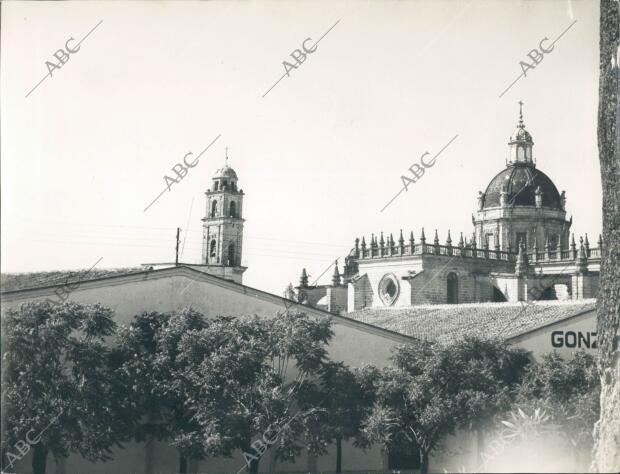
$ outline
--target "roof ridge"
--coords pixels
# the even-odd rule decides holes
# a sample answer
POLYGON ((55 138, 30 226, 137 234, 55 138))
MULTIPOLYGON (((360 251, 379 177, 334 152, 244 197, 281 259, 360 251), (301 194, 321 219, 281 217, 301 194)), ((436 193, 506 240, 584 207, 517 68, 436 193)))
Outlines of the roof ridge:
MULTIPOLYGON (((406 311, 421 309, 471 308, 490 307, 506 308, 513 307, 523 307, 526 303, 522 301, 518 302, 482 302, 454 304, 434 304, 414 305, 403 307, 397 307, 393 306, 387 307, 368 307, 353 311, 352 313, 366 312, 371 311, 385 311, 389 312, 406 311)), ((596 298, 587 298, 589 299, 571 300, 542 300, 529 302, 530 305, 545 306, 560 306, 583 305, 596 304, 596 298)))

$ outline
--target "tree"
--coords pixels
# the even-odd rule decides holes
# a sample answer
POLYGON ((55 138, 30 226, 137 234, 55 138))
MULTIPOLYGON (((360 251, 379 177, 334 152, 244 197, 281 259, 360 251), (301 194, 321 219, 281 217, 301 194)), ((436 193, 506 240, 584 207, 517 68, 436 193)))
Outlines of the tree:
POLYGON ((452 381, 456 386, 456 401, 459 406, 460 417, 458 426, 476 431, 478 450, 478 462, 481 462, 481 448, 484 444, 484 432, 497 416, 509 409, 514 398, 514 392, 531 362, 525 351, 508 347, 504 341, 467 337, 437 355, 445 357, 445 361, 455 377, 452 381))
POLYGON ((376 401, 373 409, 364 424, 364 430, 369 440, 383 444, 387 449, 414 442, 420 451, 420 469, 422 474, 427 474, 429 457, 445 436, 453 433, 457 427, 473 428, 478 430, 509 406, 511 392, 528 361, 524 351, 510 349, 500 342, 469 338, 449 346, 443 346, 424 341, 399 348, 393 357, 395 367, 384 370, 378 384, 376 401))
POLYGON ((204 452, 194 449, 195 445, 188 442, 187 437, 197 429, 198 425, 186 407, 187 394, 182 381, 177 378, 181 368, 179 359, 181 338, 188 332, 205 328, 208 324, 204 316, 190 308, 186 308, 181 311, 163 314, 156 312, 146 312, 135 316, 129 327, 122 327, 119 332, 117 352, 121 361, 118 368, 119 374, 131 390, 130 400, 133 409, 131 417, 134 438, 138 441, 151 440, 167 441, 179 451, 179 473, 187 473, 188 458, 203 458, 204 452))
POLYGON ((271 319, 245 318, 219 318, 203 330, 189 332, 181 339, 181 358, 183 368, 178 377, 186 386, 185 391, 190 394, 186 407, 199 425, 193 438, 206 453, 213 455, 230 455, 236 448, 242 451, 250 472, 257 473, 260 460, 270 446, 277 443, 277 456, 282 459, 295 459, 303 447, 296 442, 310 413, 299 412, 292 416, 299 388, 306 378, 316 375, 327 359, 326 346, 333 335, 328 319, 315 321, 302 313, 286 313, 271 319), (290 377, 293 370, 297 375, 290 377))
POLYGON ((601 267, 597 305, 597 330, 600 356, 599 361, 599 370, 601 382, 601 416, 596 426, 595 437, 594 459, 591 470, 609 472, 620 470, 620 440, 618 436, 620 429, 620 344, 615 343, 620 323, 620 132, 619 126, 620 114, 620 69, 618 51, 620 44, 620 6, 617 0, 600 0, 600 55, 598 129, 598 146, 602 187, 603 239, 604 245, 601 258, 601 267))
POLYGON ((570 443, 574 456, 575 468, 579 470, 585 468, 581 461, 581 456, 593 448, 593 427, 599 416, 600 381, 597 372, 596 362, 594 358, 580 350, 570 359, 565 360, 554 352, 544 356, 539 364, 532 364, 518 389, 517 404, 523 408, 530 409, 534 407, 544 410, 570 443))
POLYGON ((112 311, 100 305, 84 305, 72 302, 56 305, 45 302, 31 302, 6 311, 3 330, 4 341, 3 354, 4 367, 3 428, 4 433, 3 455, 7 460, 2 469, 10 469, 15 461, 33 449, 32 468, 35 474, 45 474, 48 452, 58 460, 75 451, 90 461, 109 460, 112 446, 118 445, 127 438, 126 425, 123 419, 127 407, 121 385, 115 378, 110 361, 111 353, 104 339, 114 333, 116 325, 112 319, 112 311))
POLYGON ((416 443, 420 452, 420 474, 427 474, 429 454, 435 449, 442 438, 448 434, 453 433, 456 425, 454 421, 458 416, 456 404, 447 390, 441 368, 434 356, 435 346, 425 341, 417 344, 401 347, 393 357, 395 368, 388 368, 383 371, 377 389, 377 399, 373 409, 365 421, 363 429, 370 442, 379 442, 388 450, 407 441, 416 443))
POLYGON ((317 408, 315 417, 309 417, 305 429, 309 452, 316 455, 327 454, 327 446, 336 443, 336 473, 342 473, 342 440, 347 441, 357 437, 360 428, 364 410, 368 406, 366 400, 368 394, 364 393, 356 372, 351 370, 341 362, 327 362, 321 370, 317 382, 307 384, 300 397, 300 402, 302 409, 317 408))
POLYGON ((251 459, 250 467, 252 472, 256 472, 259 456, 253 455, 252 437, 268 428, 267 418, 269 414, 280 416, 285 412, 288 400, 278 389, 282 384, 266 362, 268 353, 264 328, 258 319, 242 320, 235 318, 218 318, 202 330, 189 332, 182 337, 180 359, 184 367, 177 373, 177 379, 183 382, 183 391, 189 394, 186 407, 198 425, 185 440, 197 450, 204 450, 205 454, 230 456, 235 449, 239 449, 256 459, 251 459))

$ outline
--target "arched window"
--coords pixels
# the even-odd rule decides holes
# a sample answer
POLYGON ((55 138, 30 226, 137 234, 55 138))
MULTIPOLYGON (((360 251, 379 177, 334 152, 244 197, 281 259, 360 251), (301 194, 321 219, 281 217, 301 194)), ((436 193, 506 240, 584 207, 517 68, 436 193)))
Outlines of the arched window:
POLYGON ((552 286, 545 288, 542 292, 540 297, 539 300, 555 300, 559 299, 557 298, 555 290, 553 286, 552 286))
POLYGON ((234 243, 230 243, 230 244, 228 248, 228 258, 227 265, 230 266, 234 266, 235 264, 235 247, 234 243))
POLYGON ((210 249, 209 254, 211 258, 215 258, 216 256, 216 240, 214 239, 212 239, 210 243, 210 249))
POLYGON ((236 212, 236 204, 233 200, 230 204, 230 211, 229 213, 230 217, 237 217, 236 212))
POLYGON ((215 217, 217 212, 217 200, 213 200, 215 201, 212 201, 211 212, 211 216, 209 217, 215 217))
POLYGON ((447 304, 458 304, 458 277, 454 272, 450 272, 447 277, 447 304))
POLYGON ((549 247, 551 251, 553 251, 557 250, 558 247, 559 237, 557 234, 551 234, 549 237, 549 247))
POLYGON ((218 191, 219 185, 219 181, 215 181, 214 186, 214 191, 218 191))
POLYGON ((507 300, 504 294, 499 289, 494 286, 493 287, 493 297, 492 301, 495 302, 506 302, 507 300))

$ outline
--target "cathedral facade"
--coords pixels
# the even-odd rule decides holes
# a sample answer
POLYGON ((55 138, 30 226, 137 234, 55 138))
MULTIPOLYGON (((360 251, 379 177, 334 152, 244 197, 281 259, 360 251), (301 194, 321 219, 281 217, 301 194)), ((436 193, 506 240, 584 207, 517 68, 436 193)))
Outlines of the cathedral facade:
POLYGON ((324 309, 334 313, 352 312, 368 308, 409 307, 418 305, 547 300, 573 300, 594 298, 597 292, 602 242, 600 236, 596 245, 591 247, 587 234, 576 242, 570 231, 572 219, 566 219, 566 192, 560 193, 552 180, 538 168, 533 153, 534 138, 526 129, 521 109, 517 126, 508 143, 509 157, 505 166, 478 195, 478 205, 472 217, 473 232, 452 237, 449 230, 442 244, 437 231, 428 240, 423 227, 417 239, 413 232, 405 233, 383 233, 355 239, 354 247, 346 257, 342 275, 336 263, 331 285, 310 286, 304 268, 296 296, 299 302, 324 309))
MULTIPOLYGON (((591 247, 587 235, 576 242, 570 233, 571 221, 566 219, 565 196, 535 164, 532 153, 533 141, 520 116, 516 131, 509 141, 510 159, 479 196, 478 208, 473 218, 473 232, 451 236, 449 231, 442 244, 436 231, 427 238, 424 229, 416 236, 411 232, 383 233, 357 239, 345 259, 342 274, 336 261, 330 285, 312 285, 304 268, 297 291, 284 298, 241 284, 245 267, 241 266, 244 221, 243 190, 238 188, 238 175, 228 164, 216 171, 205 194, 202 253, 199 262, 146 264, 141 268, 87 270, 67 292, 69 273, 60 271, 0 276, 2 308, 18 308, 21 304, 61 296, 67 300, 84 304, 99 304, 113 309, 117 324, 129 324, 138 313, 151 312, 169 313, 190 306, 210 319, 221 316, 270 318, 290 310, 306 312, 311 318, 331 318, 335 338, 328 348, 328 359, 354 367, 369 365, 389 367, 395 347, 424 340, 447 345, 466 336, 496 337, 524 350, 537 361, 552 350, 570 358, 578 349, 597 354, 596 297, 602 241, 591 247), (524 306, 523 301, 546 300, 524 306)), ((108 463, 93 463, 75 453, 59 461, 59 472, 104 474, 110 472, 133 472, 149 474, 178 471, 178 451, 163 441, 132 443, 114 448, 108 463)), ((430 462, 433 472, 457 472, 464 466, 477 467, 484 440, 465 431, 443 440, 447 450, 437 452, 430 462)), ((392 456, 376 445, 364 451, 346 440, 342 445, 343 468, 350 471, 394 471, 420 468, 409 458, 392 456)), ((261 472, 331 472, 338 456, 334 445, 330 445, 323 456, 302 453, 295 462, 276 459, 274 449, 260 466, 261 472)), ((236 452, 228 457, 189 460, 188 472, 239 472, 244 469, 244 453, 236 452)), ((19 472, 29 472, 30 457, 23 458, 18 467, 19 472)), ((54 461, 50 456, 47 469, 52 470, 54 461)))

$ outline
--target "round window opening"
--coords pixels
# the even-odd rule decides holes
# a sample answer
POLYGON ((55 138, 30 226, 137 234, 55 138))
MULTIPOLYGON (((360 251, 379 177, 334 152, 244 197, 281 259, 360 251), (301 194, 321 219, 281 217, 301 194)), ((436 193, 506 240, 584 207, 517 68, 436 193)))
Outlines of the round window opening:
POLYGON ((397 298, 399 293, 399 284, 397 278, 392 274, 386 274, 381 280, 379 286, 379 295, 384 304, 388 306, 393 304, 397 298))

